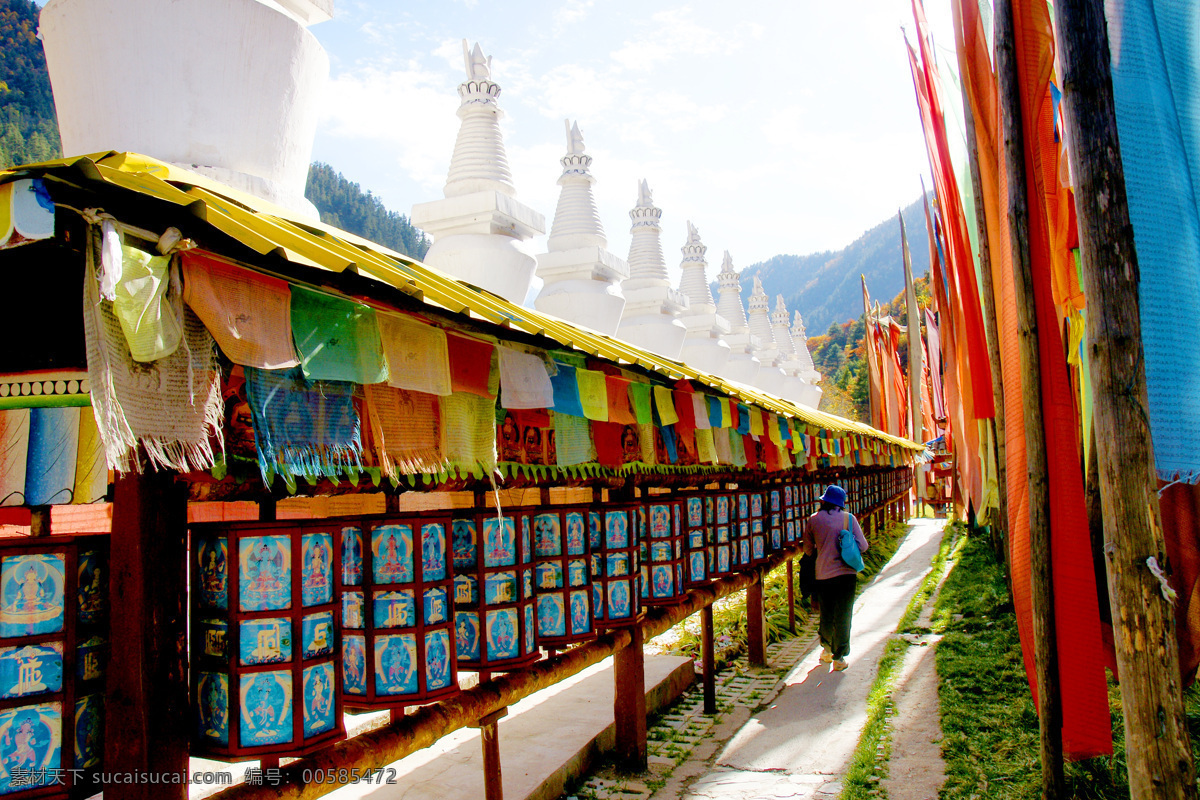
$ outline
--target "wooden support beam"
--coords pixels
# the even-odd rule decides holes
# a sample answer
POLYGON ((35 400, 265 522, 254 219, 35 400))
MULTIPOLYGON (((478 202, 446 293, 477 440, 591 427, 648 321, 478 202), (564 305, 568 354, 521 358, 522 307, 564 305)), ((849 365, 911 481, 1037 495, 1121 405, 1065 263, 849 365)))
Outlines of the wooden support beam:
MULTIPOLYGON (((154 796, 163 800, 186 800, 187 783, 170 783, 171 777, 187 773, 189 724, 188 709, 186 603, 186 543, 187 515, 185 487, 167 472, 120 475, 115 482, 110 564, 110 585, 112 609, 111 644, 113 654, 107 672, 106 724, 110 735, 105 737, 105 771, 120 773, 138 773, 161 776, 154 796)), ((113 784, 103 787, 106 800, 131 800, 147 796, 142 784, 113 784)))
POLYGON ((1115 623, 1113 629, 1121 690, 1131 799, 1197 797, 1196 778, 1180 679, 1174 609, 1147 566, 1148 558, 1164 561, 1166 551, 1159 506, 1140 324, 1139 267, 1129 212, 1112 90, 1109 42, 1103 0, 1059 0, 1054 6, 1063 76, 1063 104, 1080 239, 1083 287, 1088 299, 1087 345, 1094 400, 1095 447, 1092 456, 1098 468, 1110 599, 1115 623))
POLYGON ((1027 472, 1032 582, 1032 606, 1040 736, 1043 800, 1056 800, 1066 795, 1061 734, 1062 712, 1058 673, 1051 564, 1050 508, 1046 440, 1041 401, 1041 375, 1037 317, 1029 237, 1029 212, 1022 113, 1016 52, 1012 0, 997 0, 995 7, 995 32, 996 68, 1003 122, 1004 153, 1008 180, 1007 202, 1017 311, 1027 472))
POLYGON ((629 773, 642 773, 648 768, 647 729, 645 691, 644 641, 641 626, 635 626, 630 631, 632 635, 629 645, 614 654, 614 703, 616 746, 615 757, 619 770, 629 773))
POLYGON ((766 667, 765 631, 763 601, 763 587, 762 576, 760 573, 757 580, 746 589, 747 639, 748 661, 751 666, 766 667))
POLYGON ((713 715, 717 713, 715 678, 715 650, 713 610, 711 605, 706 605, 702 610, 702 670, 704 709, 705 714, 713 715))
POLYGON ((498 733, 498 721, 507 715, 508 709, 503 707, 479 720, 478 726, 481 730, 484 779, 485 800, 503 800, 502 774, 498 733))

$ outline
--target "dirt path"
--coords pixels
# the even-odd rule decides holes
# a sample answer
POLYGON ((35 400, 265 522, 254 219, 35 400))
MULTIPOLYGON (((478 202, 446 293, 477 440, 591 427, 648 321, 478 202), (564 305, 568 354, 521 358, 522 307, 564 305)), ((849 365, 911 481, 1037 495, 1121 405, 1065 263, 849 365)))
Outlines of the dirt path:
POLYGON ((936 636, 913 637, 896 681, 893 697, 895 711, 890 723, 892 733, 888 777, 881 782, 889 800, 936 800, 938 792, 945 780, 945 768, 940 749, 941 737, 938 680, 935 665, 936 636))

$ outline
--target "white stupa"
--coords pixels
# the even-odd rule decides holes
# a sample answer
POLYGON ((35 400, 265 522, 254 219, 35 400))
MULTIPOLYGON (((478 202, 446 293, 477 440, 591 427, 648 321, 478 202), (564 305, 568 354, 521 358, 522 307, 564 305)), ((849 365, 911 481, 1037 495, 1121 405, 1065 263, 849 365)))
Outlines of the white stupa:
POLYGON ((688 329, 682 351, 682 359, 691 366, 709 373, 720 375, 729 361, 730 347, 723 337, 730 333, 730 323, 718 314, 706 275, 707 264, 705 257, 707 247, 701 242, 698 230, 688 221, 688 242, 682 247, 681 276, 679 290, 688 298, 688 309, 679 317, 688 329))
POLYGON ((756 354, 761 364, 760 370, 753 384, 762 390, 780 397, 784 396, 785 374, 779 365, 781 354, 775 340, 770 317, 769 299, 765 292, 759 277, 755 275, 753 281, 753 288, 748 305, 748 324, 751 335, 758 339, 759 344, 756 354))
POLYGON ((536 266, 535 259, 520 248, 518 243, 545 232, 545 217, 516 199, 499 124, 500 112, 497 101, 501 88, 491 80, 491 58, 485 58, 477 43, 469 52, 463 39, 467 80, 457 87, 462 102, 457 113, 462 121, 453 152, 443 199, 414 205, 410 221, 434 239, 424 261, 459 279, 492 292, 512 302, 523 303, 529 291, 536 266))
POLYGON ((39 14, 39 32, 45 50, 64 155, 73 156, 114 150, 136 152, 192 170, 304 216, 317 218, 317 211, 304 195, 324 85, 329 73, 329 57, 307 27, 332 17, 334 0, 237 0, 170 2, 159 0, 49 0, 39 14))
POLYGON ((778 362, 785 375, 783 397, 802 404, 808 393, 804 390, 807 384, 801 374, 803 366, 795 350, 789 324, 789 316, 783 296, 777 295, 775 308, 770 317, 776 344, 780 354, 778 362))
POLYGON ((730 348, 730 355, 723 372, 718 373, 731 380, 753 386, 761 365, 756 353, 760 343, 750 332, 744 307, 741 298, 738 272, 734 269, 729 251, 725 251, 721 271, 717 274, 719 299, 717 306, 717 314, 729 323, 731 332, 724 337, 730 348))
POLYGON ((638 346, 676 360, 680 359, 686 328, 678 316, 687 309, 687 299, 679 292, 671 288, 661 245, 661 210, 653 205, 651 190, 643 179, 639 185, 638 205, 630 211, 632 237, 629 259, 629 276, 622 284, 626 302, 617 332, 618 337, 638 346))
POLYGON ((806 395, 809 400, 800 400, 806 405, 817 408, 819 404, 820 398, 823 393, 818 384, 821 378, 820 372, 816 370, 807 342, 806 330, 800 312, 796 311, 793 318, 792 339, 796 354, 801 367, 800 375, 806 382, 806 395))
POLYGON ((626 302, 619 283, 630 275, 627 262, 609 251, 592 190, 595 179, 588 170, 593 159, 585 154, 583 137, 577 125, 567 121, 567 153, 560 161, 564 170, 557 183, 562 187, 548 242, 548 252, 537 256, 537 275, 544 280, 544 286, 534 302, 538 310, 609 335, 615 335, 626 302))

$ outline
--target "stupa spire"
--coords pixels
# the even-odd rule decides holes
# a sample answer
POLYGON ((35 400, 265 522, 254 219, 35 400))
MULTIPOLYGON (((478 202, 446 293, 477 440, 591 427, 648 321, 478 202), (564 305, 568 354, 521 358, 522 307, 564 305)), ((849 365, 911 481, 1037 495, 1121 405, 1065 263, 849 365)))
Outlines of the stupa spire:
POLYGON ((693 311, 705 310, 711 313, 715 310, 715 303, 706 276, 707 262, 705 258, 707 247, 702 243, 697 228, 688 220, 688 240, 681 249, 683 256, 681 267, 680 291, 688 297, 689 303, 693 311))
POLYGON ((499 123, 502 113, 498 105, 501 87, 491 80, 491 56, 485 57, 478 43, 469 51, 465 38, 462 42, 467 79, 459 85, 460 106, 457 113, 461 121, 445 188, 445 197, 453 197, 493 188, 512 197, 515 193, 499 123))
POLYGON ((681 293, 671 288, 661 245, 661 210, 653 204, 652 193, 645 179, 639 182, 638 205, 630 211, 632 237, 629 258, 629 277, 621 285, 627 300, 617 335, 632 343, 677 360, 682 350, 686 328, 679 316, 688 309, 688 301, 681 293))
POLYGON ((755 275, 753 279, 753 290, 749 298, 748 311, 748 323, 751 334, 759 338, 761 350, 773 353, 777 350, 770 320, 769 300, 763 287, 759 276, 755 275))
POLYGON ((514 303, 523 303, 529 292, 536 264, 535 259, 522 251, 516 244, 545 232, 544 216, 516 199, 499 124, 499 85, 492 80, 491 58, 485 56, 478 44, 469 50, 464 38, 463 48, 466 79, 458 88, 461 103, 457 113, 461 122, 451 161, 443 199, 419 204, 412 208, 411 221, 435 240, 424 258, 425 262, 456 278, 488 290, 514 303))
POLYGON ((747 318, 741 298, 741 291, 738 272, 734 268, 730 254, 727 249, 724 253, 721 271, 717 274, 719 298, 717 309, 718 314, 726 319, 730 324, 732 333, 748 332, 747 318))
POLYGON ((775 310, 771 313, 771 324, 776 344, 782 356, 792 356, 795 352, 792 338, 789 327, 789 316, 783 296, 777 294, 775 310))
POLYGON ((610 335, 615 334, 626 301, 618 282, 628 277, 629 269, 625 261, 609 251, 593 193, 594 178, 589 170, 593 159, 586 154, 583 136, 577 124, 565 119, 567 153, 559 160, 564 170, 558 181, 561 191, 546 252, 537 257, 537 273, 545 284, 534 302, 536 309, 610 335))

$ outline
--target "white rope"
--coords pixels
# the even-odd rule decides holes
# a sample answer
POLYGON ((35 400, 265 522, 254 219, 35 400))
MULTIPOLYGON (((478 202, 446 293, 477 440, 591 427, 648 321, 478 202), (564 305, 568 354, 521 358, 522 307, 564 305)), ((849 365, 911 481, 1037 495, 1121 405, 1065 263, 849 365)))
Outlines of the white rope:
POLYGON ((1164 599, 1171 603, 1174 603, 1177 595, 1176 591, 1169 585, 1167 576, 1158 563, 1155 556, 1151 556, 1146 559, 1146 564, 1151 573, 1158 581, 1160 585, 1160 590, 1164 599))

